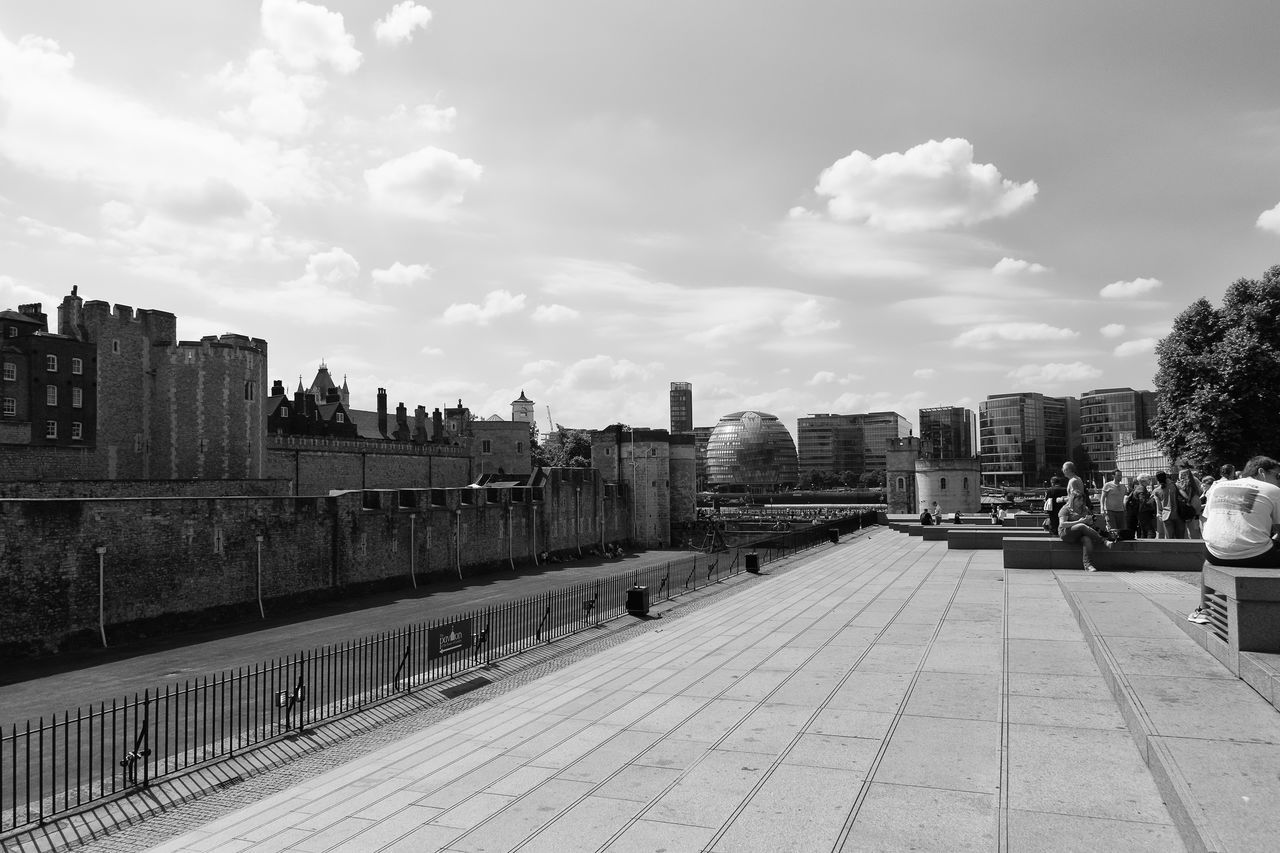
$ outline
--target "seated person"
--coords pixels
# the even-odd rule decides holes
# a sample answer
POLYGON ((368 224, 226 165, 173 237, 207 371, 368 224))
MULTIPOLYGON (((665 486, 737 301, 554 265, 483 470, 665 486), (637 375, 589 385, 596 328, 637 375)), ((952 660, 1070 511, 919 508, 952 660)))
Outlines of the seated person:
POLYGON ((923 505, 920 517, 920 524, 923 525, 928 526, 933 524, 933 517, 929 510, 928 505, 923 505))
MULTIPOLYGON (((1280 545, 1275 538, 1280 531, 1280 462, 1264 455, 1249 460, 1238 479, 1218 481, 1210 491, 1204 513, 1203 536, 1207 562, 1213 565, 1252 568, 1280 569, 1280 545)), ((1200 606, 1188 615, 1188 621, 1204 624, 1210 623, 1202 582, 1200 606)))
POLYGON ((1087 572, 1097 571, 1091 560, 1092 553, 1100 541, 1106 549, 1114 544, 1101 534, 1098 529, 1099 525, 1086 501, 1084 494, 1076 484, 1068 485, 1069 490, 1067 500, 1059 512, 1058 534, 1062 541, 1071 543, 1080 542, 1082 546, 1082 566, 1087 572))

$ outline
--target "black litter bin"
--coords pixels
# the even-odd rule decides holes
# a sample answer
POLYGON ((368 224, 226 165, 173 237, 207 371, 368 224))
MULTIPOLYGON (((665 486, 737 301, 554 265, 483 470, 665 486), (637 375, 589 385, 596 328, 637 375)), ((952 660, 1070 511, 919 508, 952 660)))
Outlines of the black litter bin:
POLYGON ((750 552, 745 555, 745 561, 744 565, 747 572, 754 573, 759 573, 759 561, 758 554, 754 552, 750 552))
POLYGON ((831 544, 839 544, 839 533, 836 529, 831 529, 828 534, 831 544))
POLYGON ((633 586, 627 590, 626 603, 627 612, 633 615, 647 615, 650 610, 650 603, 649 590, 647 586, 633 586))

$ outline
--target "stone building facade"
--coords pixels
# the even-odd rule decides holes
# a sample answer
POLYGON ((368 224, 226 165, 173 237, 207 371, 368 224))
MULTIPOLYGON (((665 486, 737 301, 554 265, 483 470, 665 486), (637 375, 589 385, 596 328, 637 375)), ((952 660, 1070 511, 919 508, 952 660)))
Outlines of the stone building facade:
POLYGON ((918 437, 909 437, 888 440, 886 452, 886 499, 888 513, 918 514, 922 506, 937 501, 942 512, 946 515, 958 512, 967 514, 981 512, 981 463, 979 457, 965 457, 946 459, 926 458, 926 449, 918 437))

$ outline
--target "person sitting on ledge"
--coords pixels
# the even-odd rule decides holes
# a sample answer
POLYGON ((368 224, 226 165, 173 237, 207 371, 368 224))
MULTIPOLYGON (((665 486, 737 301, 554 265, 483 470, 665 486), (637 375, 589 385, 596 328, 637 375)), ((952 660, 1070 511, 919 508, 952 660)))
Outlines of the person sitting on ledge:
POLYGON ((1062 541, 1072 543, 1079 541, 1082 546, 1082 566, 1086 571, 1093 572, 1096 568, 1090 559, 1097 543, 1101 542, 1105 548, 1111 548, 1114 543, 1106 538, 1097 530, 1093 515, 1086 503, 1080 480, 1075 480, 1069 486, 1067 501, 1059 512, 1058 534, 1062 541))
MULTIPOLYGON (((1218 481, 1208 493, 1208 501, 1205 507, 1202 533, 1207 563, 1219 566, 1250 568, 1280 569, 1280 544, 1276 541, 1280 530, 1280 463, 1268 456, 1255 456, 1246 464, 1239 479, 1218 481)), ((1209 621, 1204 587, 1202 582, 1200 606, 1188 616, 1188 621, 1206 625, 1209 621)))
POLYGON ((920 516, 920 524, 926 526, 934 525, 933 517, 929 510, 927 504, 922 504, 922 510, 920 516))

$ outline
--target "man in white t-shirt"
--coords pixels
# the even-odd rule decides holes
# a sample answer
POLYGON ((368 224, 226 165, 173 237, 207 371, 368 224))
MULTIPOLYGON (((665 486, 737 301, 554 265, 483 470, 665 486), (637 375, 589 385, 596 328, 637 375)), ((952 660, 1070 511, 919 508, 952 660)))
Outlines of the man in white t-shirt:
MULTIPOLYGON (((1275 538, 1280 532, 1280 463, 1269 457, 1257 456, 1247 463, 1239 479, 1216 482, 1208 495, 1202 531, 1208 562, 1213 565, 1252 568, 1280 568, 1280 546, 1275 538)), ((1187 617, 1189 621, 1206 624, 1210 621, 1204 603, 1187 617)), ((1204 599, 1204 589, 1202 584, 1202 603, 1204 599)))
POLYGON ((1117 468, 1113 473, 1112 479, 1106 482, 1102 489, 1102 502, 1106 515, 1107 526, 1109 530, 1118 531, 1125 528, 1125 501, 1128 493, 1123 481, 1122 472, 1117 468))

